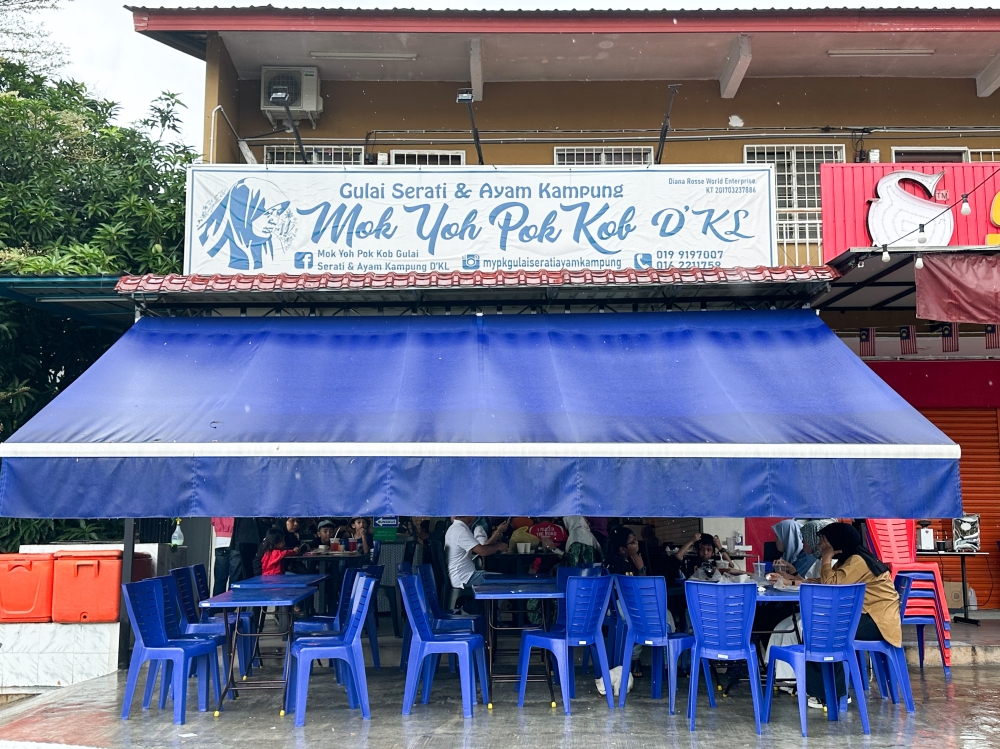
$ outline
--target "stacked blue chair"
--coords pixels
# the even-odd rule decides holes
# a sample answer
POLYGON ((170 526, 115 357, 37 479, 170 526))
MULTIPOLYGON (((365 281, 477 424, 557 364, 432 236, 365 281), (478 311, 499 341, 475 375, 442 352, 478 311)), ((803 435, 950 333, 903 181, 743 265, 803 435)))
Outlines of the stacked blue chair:
POLYGON ((548 631, 532 629, 522 631, 519 658, 519 707, 523 707, 529 666, 531 647, 538 647, 551 651, 556 659, 560 686, 565 714, 570 715, 570 700, 575 694, 575 671, 571 653, 572 647, 590 647, 596 663, 600 665, 609 709, 614 707, 609 665, 601 628, 610 600, 612 589, 612 578, 608 576, 585 577, 572 576, 567 578, 565 595, 566 611, 564 623, 548 631))
MULTIPOLYGON (((427 564, 417 566, 413 573, 420 580, 424 604, 432 630, 436 634, 445 634, 449 632, 475 632, 485 637, 486 629, 484 617, 477 615, 459 614, 445 611, 441 608, 437 594, 432 566, 427 564)), ((400 671, 404 671, 412 637, 412 630, 407 619, 404 625, 403 642, 401 653, 400 671)), ((455 657, 450 655, 452 672, 456 671, 455 657)))
POLYGON ((864 685, 855 648, 855 635, 862 612, 866 587, 864 583, 850 585, 830 585, 810 584, 801 586, 800 600, 803 628, 803 645, 771 647, 762 721, 769 722, 774 682, 775 664, 780 660, 789 663, 795 672, 802 735, 807 736, 806 662, 818 663, 823 671, 828 717, 831 721, 838 719, 840 699, 836 692, 834 665, 843 663, 845 672, 849 677, 848 684, 854 687, 864 733, 870 733, 864 685))
MULTIPOLYGON (((695 640, 691 654, 688 711, 691 731, 695 730, 695 722, 699 677, 699 671, 703 669, 706 677, 710 707, 715 707, 714 687, 711 674, 710 660, 719 660, 731 662, 746 661, 751 674, 756 673, 758 659, 755 648, 751 641, 751 629, 756 607, 757 588, 755 583, 725 584, 687 580, 685 584, 685 593, 695 640)), ((760 734, 761 695, 759 678, 750 678, 750 684, 756 731, 760 734)))
POLYGON ((412 635, 408 653, 406 677, 402 710, 403 715, 409 715, 415 700, 419 680, 423 679, 422 704, 428 704, 438 655, 454 653, 458 658, 464 717, 471 718, 476 701, 475 676, 477 671, 483 703, 489 704, 484 638, 480 634, 471 632, 459 632, 435 633, 432 628, 421 582, 416 575, 400 576, 398 581, 405 610, 412 629, 412 635))
POLYGON ((142 664, 155 661, 170 665, 174 706, 174 724, 185 723, 187 688, 187 680, 191 665, 195 663, 198 679, 198 706, 200 711, 208 710, 208 682, 213 680, 215 701, 220 700, 221 692, 216 643, 213 639, 172 639, 168 637, 165 620, 166 610, 161 583, 153 580, 122 584, 127 612, 136 638, 129 667, 122 709, 122 720, 128 719, 131 705, 142 664))
MULTIPOLYGON (((346 568, 343 576, 337 610, 335 616, 317 615, 297 619, 294 623, 294 635, 315 634, 338 634, 343 628, 343 624, 349 620, 352 602, 352 593, 356 577, 364 572, 376 580, 376 591, 381 577, 382 568, 374 564, 362 568, 354 567, 346 568)), ((377 636, 377 627, 374 608, 369 606, 365 627, 372 655, 373 666, 380 669, 380 659, 377 636)))
MULTIPOLYGON (((927 624, 936 627, 941 623, 943 630, 950 630, 949 614, 933 589, 916 588, 918 581, 922 581, 926 585, 935 578, 932 573, 916 571, 896 573, 897 591, 900 590, 899 578, 904 576, 907 593, 906 603, 901 607, 902 618, 900 622, 904 625, 915 625, 918 647, 919 668, 924 669, 925 651, 924 631, 927 624), (918 605, 909 605, 915 599, 922 599, 918 605), (931 605, 927 605, 927 599, 932 599, 931 605)), ((951 675, 949 663, 950 659, 946 653, 951 647, 950 639, 938 642, 944 673, 947 680, 951 675)))
MULTIPOLYGON (((866 653, 870 655, 882 697, 890 697, 893 703, 897 705, 901 693, 906 710, 911 713, 916 710, 912 693, 905 653, 902 647, 896 647, 883 640, 872 641, 855 639, 854 646, 859 655, 866 653)), ((909 573, 898 573, 895 579, 895 587, 900 596, 901 616, 903 623, 911 623, 905 613, 907 604, 911 591, 912 579, 909 573)))
MULTIPOLYGON (((670 633, 667 621, 667 591, 665 577, 633 577, 614 575, 626 632, 623 647, 625 653, 631 653, 634 643, 652 647, 652 699, 661 699, 665 654, 668 683, 669 712, 674 715, 676 696, 678 660, 681 653, 693 647, 695 641, 693 636, 681 633, 670 633)), ((625 707, 627 689, 620 689, 619 707, 625 707)))
MULTIPOLYGON (((185 567, 171 570, 171 576, 176 587, 177 599, 184 622, 181 628, 182 633, 193 635, 224 635, 226 623, 222 615, 201 617, 198 607, 199 598, 196 594, 196 590, 191 568, 185 567)), ((240 637, 237 641, 237 659, 240 675, 245 676, 250 673, 254 650, 254 638, 240 637)), ((253 631, 252 615, 248 612, 242 612, 239 617, 240 631, 246 633, 253 631)), ((237 620, 233 614, 226 614, 229 618, 230 626, 235 626, 237 620)))
MULTIPOLYGON (((180 602, 176 581, 172 575, 150 578, 161 584, 161 591, 164 602, 164 624, 168 639, 175 640, 212 640, 217 646, 222 648, 223 662, 223 680, 228 677, 229 669, 228 653, 224 633, 205 630, 203 625, 190 626, 179 615, 180 602)), ((159 661, 151 661, 147 671, 147 678, 142 705, 144 710, 149 708, 159 668, 159 661)), ((172 676, 170 662, 164 662, 159 705, 162 710, 165 706, 172 676)))
POLYGON ((355 576, 350 602, 350 612, 341 633, 297 638, 291 646, 290 655, 289 681, 286 697, 285 712, 295 711, 295 726, 304 725, 310 673, 313 660, 325 658, 344 663, 343 669, 338 671, 343 674, 350 709, 355 709, 360 704, 363 719, 370 720, 370 708, 361 639, 362 629, 367 617, 377 583, 375 579, 366 574, 355 576))

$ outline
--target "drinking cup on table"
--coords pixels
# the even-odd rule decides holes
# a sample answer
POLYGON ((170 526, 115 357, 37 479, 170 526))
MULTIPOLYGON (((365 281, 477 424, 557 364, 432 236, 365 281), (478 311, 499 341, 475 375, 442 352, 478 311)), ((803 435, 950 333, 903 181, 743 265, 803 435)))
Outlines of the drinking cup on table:
POLYGON ((531 545, 530 543, 518 543, 517 545, 518 553, 522 554, 526 554, 530 553, 530 549, 531 545))
POLYGON ((321 553, 325 553, 330 551, 330 546, 328 545, 320 545, 317 547, 317 551, 321 553))
POLYGON ((337 552, 341 551, 340 550, 340 543, 337 541, 333 541, 331 545, 331 550, 337 552))
POLYGON ((766 575, 765 574, 765 563, 759 562, 753 564, 754 572, 754 578, 759 581, 764 580, 766 575))
POLYGON ((357 550, 357 540, 352 538, 348 540, 349 546, 349 551, 353 552, 357 550))

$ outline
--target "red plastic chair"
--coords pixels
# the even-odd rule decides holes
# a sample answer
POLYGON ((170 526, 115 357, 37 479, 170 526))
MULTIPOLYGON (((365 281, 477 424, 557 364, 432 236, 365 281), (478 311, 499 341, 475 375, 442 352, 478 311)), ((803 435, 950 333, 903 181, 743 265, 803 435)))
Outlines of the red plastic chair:
POLYGON ((938 564, 931 562, 918 562, 916 556, 916 524, 914 520, 888 519, 868 519, 866 523, 870 545, 876 556, 889 566, 893 579, 901 572, 929 575, 927 579, 914 579, 904 616, 934 617, 937 636, 946 664, 950 668, 950 618, 947 608, 945 594, 938 564))

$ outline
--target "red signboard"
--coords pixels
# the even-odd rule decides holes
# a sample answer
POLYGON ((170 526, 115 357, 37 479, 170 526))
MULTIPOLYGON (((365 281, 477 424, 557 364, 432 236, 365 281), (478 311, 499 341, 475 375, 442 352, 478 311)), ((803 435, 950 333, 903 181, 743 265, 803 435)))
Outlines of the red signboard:
POLYGON ((821 170, 822 222, 824 262, 828 262, 853 247, 879 246, 884 243, 897 247, 918 246, 917 233, 919 225, 923 222, 928 240, 925 246, 979 246, 1000 243, 1000 163, 980 162, 976 163, 932 164, 822 164, 821 170), (967 194, 971 213, 965 216, 960 211, 962 194, 967 194))

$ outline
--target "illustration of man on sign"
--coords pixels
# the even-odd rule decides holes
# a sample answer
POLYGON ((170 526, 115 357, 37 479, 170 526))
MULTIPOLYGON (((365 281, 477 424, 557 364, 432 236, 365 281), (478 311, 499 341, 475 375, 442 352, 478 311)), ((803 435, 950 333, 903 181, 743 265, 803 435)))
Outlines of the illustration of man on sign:
POLYGON ((228 266, 235 270, 252 270, 262 269, 265 253, 274 261, 275 243, 281 251, 289 244, 294 234, 294 224, 289 200, 273 183, 255 178, 244 178, 236 182, 211 205, 199 226, 199 240, 203 248, 209 245, 208 254, 212 258, 225 249, 229 254, 228 266))

